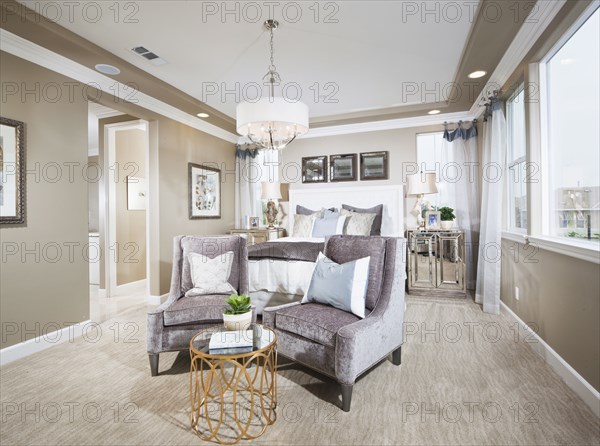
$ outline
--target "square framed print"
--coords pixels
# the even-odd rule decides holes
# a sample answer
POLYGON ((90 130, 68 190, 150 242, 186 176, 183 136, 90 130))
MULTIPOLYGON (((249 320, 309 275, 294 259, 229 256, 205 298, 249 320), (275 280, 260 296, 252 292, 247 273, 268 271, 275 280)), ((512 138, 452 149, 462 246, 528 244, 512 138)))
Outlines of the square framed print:
POLYGON ((357 174, 356 170, 357 156, 356 154, 345 154, 341 155, 332 155, 329 157, 330 171, 330 182, 357 181, 357 174))
POLYGON ((23 122, 2 117, 0 117, 0 224, 25 224, 25 177, 24 173, 25 165, 25 126, 23 122))
POLYGON ((440 229, 440 212, 438 211, 428 211, 427 210, 425 219, 426 229, 440 229))
POLYGON ((378 152, 368 152, 360 154, 360 180, 386 180, 389 178, 388 167, 388 151, 380 151, 378 152))
POLYGON ((198 164, 188 163, 189 203, 189 219, 216 219, 221 218, 221 173, 220 169, 198 164))
POLYGON ((315 157, 302 157, 302 183, 320 183, 327 182, 327 156, 319 156, 315 157))

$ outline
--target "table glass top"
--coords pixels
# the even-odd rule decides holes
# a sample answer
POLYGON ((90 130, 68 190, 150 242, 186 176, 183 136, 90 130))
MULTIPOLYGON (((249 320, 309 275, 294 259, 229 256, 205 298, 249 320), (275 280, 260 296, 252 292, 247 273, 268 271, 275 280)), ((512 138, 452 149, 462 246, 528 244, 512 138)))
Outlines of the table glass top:
POLYGON ((190 346, 193 352, 211 356, 246 356, 250 355, 254 352, 270 347, 275 341, 275 333, 270 329, 259 324, 252 324, 248 331, 234 332, 226 330, 223 324, 219 324, 202 330, 193 337, 190 343, 190 346), (221 337, 219 340, 228 342, 241 340, 248 341, 245 343, 253 345, 245 347, 210 349, 209 344, 212 335, 221 337))

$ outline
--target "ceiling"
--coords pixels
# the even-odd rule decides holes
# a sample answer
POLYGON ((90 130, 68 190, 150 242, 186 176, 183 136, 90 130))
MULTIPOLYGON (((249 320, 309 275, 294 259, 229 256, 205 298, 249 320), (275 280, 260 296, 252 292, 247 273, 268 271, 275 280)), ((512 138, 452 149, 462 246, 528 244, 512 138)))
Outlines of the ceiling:
MULTIPOLYGON (((312 2, 284 2, 279 5, 293 4, 274 13, 281 25, 275 32, 275 62, 286 88, 286 96, 292 98, 301 95, 301 100, 309 105, 311 119, 419 103, 440 101, 439 95, 433 94, 407 93, 419 85, 431 90, 454 81, 472 24, 472 8, 478 2, 464 2, 460 10, 443 8, 437 3, 438 12, 422 17, 418 2, 384 1, 322 2, 317 10, 312 2)), ((62 1, 62 12, 57 6, 42 8, 38 0, 21 2, 62 26, 154 76, 231 117, 235 117, 235 106, 241 100, 255 98, 269 63, 269 34, 261 25, 269 16, 269 7, 260 2, 252 2, 253 7, 244 6, 242 2, 215 2, 185 1, 151 1, 123 3, 116 21, 114 2, 98 2, 102 9, 75 7, 70 15, 69 7, 62 1), (167 61, 165 65, 155 66, 130 50, 141 44, 167 61), (221 8, 234 12, 223 16, 221 8)))
MULTIPOLYGON (((543 29, 544 19, 529 23, 525 33, 519 33, 534 4, 530 0, 449 2, 445 0, 410 1, 268 2, 143 1, 139 2, 47 2, 2 0, 3 20, 0 26, 18 55, 30 43, 53 53, 43 55, 33 47, 28 47, 34 58, 51 64, 54 52, 76 65, 67 69, 64 61, 58 62, 67 75, 75 69, 79 81, 90 82, 94 77, 104 84, 103 90, 112 95, 114 80, 120 88, 131 84, 145 105, 141 109, 169 116, 220 137, 235 137, 235 106, 240 102, 269 94, 262 83, 269 64, 269 35, 261 23, 272 15, 281 23, 275 33, 275 63, 283 81, 283 95, 291 100, 300 99, 310 107, 310 129, 341 127, 351 123, 369 129, 388 122, 410 122, 424 118, 431 109, 440 109, 439 122, 467 114, 488 87, 496 85, 495 70, 501 67, 507 50, 519 35, 530 36, 543 29), (168 62, 158 67, 130 50, 140 44, 168 62), (122 73, 108 77, 91 70, 100 63, 118 66, 122 73), (483 69, 488 75, 474 81, 467 74, 483 69), (197 119, 198 112, 208 112, 209 118, 197 119), (270 5, 274 5, 274 16, 269 12, 270 5)), ((542 19, 550 4, 541 0, 535 6, 542 19)), ((134 107, 127 95, 115 94, 134 107)), ((512 59, 519 52, 513 44, 512 59)))

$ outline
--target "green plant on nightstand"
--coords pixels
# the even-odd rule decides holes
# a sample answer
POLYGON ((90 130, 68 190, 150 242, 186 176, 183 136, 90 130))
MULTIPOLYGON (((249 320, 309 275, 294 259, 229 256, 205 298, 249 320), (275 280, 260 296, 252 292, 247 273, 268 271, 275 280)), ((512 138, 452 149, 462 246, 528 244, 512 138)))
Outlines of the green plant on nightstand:
POLYGON ((447 206, 443 206, 438 209, 439 213, 440 211, 441 225, 442 229, 446 230, 451 229, 454 224, 454 221, 456 217, 454 213, 454 209, 447 206))

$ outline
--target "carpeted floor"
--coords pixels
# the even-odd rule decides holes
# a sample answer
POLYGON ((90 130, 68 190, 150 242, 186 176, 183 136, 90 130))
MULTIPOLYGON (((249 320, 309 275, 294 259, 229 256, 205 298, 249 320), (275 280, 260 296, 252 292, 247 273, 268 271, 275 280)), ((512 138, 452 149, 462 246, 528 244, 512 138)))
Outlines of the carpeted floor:
MULTIPOLYGON (((335 384, 293 364, 282 365, 278 379, 278 419, 255 444, 349 445, 354 444, 471 445, 544 445, 555 444, 592 445, 600 443, 600 423, 590 410, 530 348, 523 333, 515 332, 513 321, 504 316, 496 317, 484 314, 472 301, 409 297, 406 318, 406 336, 400 368, 386 360, 355 384, 352 412, 341 412, 338 388, 335 384)), ((189 430, 189 357, 187 353, 161 354, 160 376, 151 379, 145 347, 145 308, 139 307, 88 330, 88 335, 2 367, 0 386, 2 407, 0 437, 1 445, 197 445, 203 443, 189 430)))

